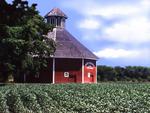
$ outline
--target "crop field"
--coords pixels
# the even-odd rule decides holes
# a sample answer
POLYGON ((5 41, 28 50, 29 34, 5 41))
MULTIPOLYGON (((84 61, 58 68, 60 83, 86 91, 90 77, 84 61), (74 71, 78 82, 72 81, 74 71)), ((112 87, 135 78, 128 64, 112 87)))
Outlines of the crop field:
POLYGON ((0 113, 149 113, 150 111, 150 84, 146 83, 101 83, 97 84, 54 84, 56 85, 51 84, 47 85, 39 84, 30 84, 22 85, 18 84, 12 85, 0 86, 0 113))

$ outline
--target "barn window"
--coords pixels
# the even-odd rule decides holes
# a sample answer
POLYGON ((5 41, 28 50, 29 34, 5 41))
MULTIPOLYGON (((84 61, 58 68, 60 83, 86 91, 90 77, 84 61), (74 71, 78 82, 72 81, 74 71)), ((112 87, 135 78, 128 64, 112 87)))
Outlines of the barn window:
POLYGON ((93 69, 95 65, 91 62, 87 62, 85 65, 87 69, 93 69))
POLYGON ((69 72, 64 72, 64 77, 69 77, 69 72))
POLYGON ((91 76, 91 73, 88 73, 88 78, 92 77, 91 76))
POLYGON ((51 24, 54 25, 55 25, 55 19, 53 17, 51 20, 51 24))

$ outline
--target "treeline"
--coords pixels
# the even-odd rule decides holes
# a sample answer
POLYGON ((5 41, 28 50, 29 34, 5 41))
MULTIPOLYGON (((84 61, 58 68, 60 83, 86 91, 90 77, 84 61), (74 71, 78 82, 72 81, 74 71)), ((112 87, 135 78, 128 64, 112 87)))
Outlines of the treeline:
POLYGON ((150 81, 150 67, 134 66, 118 67, 120 66, 115 67, 103 66, 98 66, 97 69, 97 79, 99 82, 102 81, 131 81, 136 82, 140 81, 144 82, 145 80, 145 82, 150 81))

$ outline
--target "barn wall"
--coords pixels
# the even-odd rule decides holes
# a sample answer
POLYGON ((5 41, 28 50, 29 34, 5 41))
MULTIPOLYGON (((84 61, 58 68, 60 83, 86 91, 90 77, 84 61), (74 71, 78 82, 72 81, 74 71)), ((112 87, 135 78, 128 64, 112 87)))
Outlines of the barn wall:
POLYGON ((53 63, 52 59, 46 59, 48 60, 48 64, 47 68, 42 69, 39 74, 40 75, 30 75, 26 76, 26 82, 33 83, 52 83, 52 67, 53 69, 52 65, 53 67, 53 63))
MULTIPOLYGON (((82 83, 82 60, 80 59, 65 59, 55 58, 55 83, 82 83), (69 77, 64 77, 64 72, 69 72, 69 77)), ((52 83, 53 71, 53 59, 48 59, 48 68, 42 69, 39 75, 39 77, 37 77, 34 75, 30 75, 26 76, 26 82, 33 83, 52 83)), ((84 83, 96 83, 97 78, 96 74, 96 62, 95 60, 91 60, 85 59, 84 62, 84 83), (89 62, 90 62, 94 64, 94 67, 90 68, 85 65, 89 62), (90 77, 89 78, 88 73, 90 73, 90 77)))
POLYGON ((57 58, 56 60, 55 58, 55 83, 74 83, 72 82, 81 83, 82 81, 82 60, 80 59, 61 59, 57 58), (69 72, 69 77, 64 77, 64 72, 69 72))
POLYGON ((84 83, 96 83, 97 79, 96 76, 97 78, 96 73, 97 75, 96 70, 96 61, 94 60, 90 60, 86 59, 85 61, 84 59, 84 83), (91 67, 86 66, 87 62, 89 64, 90 63, 94 64, 94 66, 90 68, 91 67))

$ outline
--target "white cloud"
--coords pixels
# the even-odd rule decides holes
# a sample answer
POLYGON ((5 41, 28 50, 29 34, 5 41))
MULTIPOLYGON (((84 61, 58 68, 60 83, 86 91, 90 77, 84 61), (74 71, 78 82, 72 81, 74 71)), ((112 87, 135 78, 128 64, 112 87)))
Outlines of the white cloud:
POLYGON ((86 13, 89 15, 94 16, 98 16, 98 15, 108 19, 117 18, 123 16, 127 16, 132 15, 139 12, 140 10, 141 12, 141 9, 137 7, 134 7, 131 5, 132 6, 128 5, 124 5, 120 4, 118 5, 119 4, 115 5, 111 6, 113 5, 103 6, 100 7, 98 5, 97 7, 92 9, 88 12, 86 13))
POLYGON ((143 8, 147 10, 148 9, 150 9, 150 0, 141 0, 140 4, 144 7, 143 8))
POLYGON ((120 49, 106 48, 104 49, 93 53, 96 55, 101 58, 112 59, 112 58, 116 59, 118 58, 133 59, 137 59, 142 57, 140 56, 144 56, 146 58, 150 57, 150 50, 146 49, 142 49, 138 50, 139 49, 132 50, 120 49))
POLYGON ((106 5, 97 4, 97 3, 93 1, 91 4, 92 4, 94 8, 88 7, 88 5, 86 10, 83 10, 83 12, 85 15, 89 15, 93 16, 98 15, 108 19, 117 18, 121 18, 132 17, 136 15, 142 16, 140 15, 145 15, 149 14, 150 6, 150 0, 138 0, 134 2, 133 3, 128 1, 129 2, 123 3, 118 1, 117 3, 113 4, 104 4, 106 5), (87 10, 88 8, 88 12, 87 10))
MULTIPOLYGON (((69 2, 69 1, 63 3, 64 6, 69 8, 70 9, 76 10, 77 12, 85 16, 101 16, 109 19, 118 17, 123 16, 132 16, 136 14, 140 14, 147 13, 148 9, 150 9, 150 0, 135 0, 134 2, 130 1, 125 2, 119 1, 110 4, 108 0, 108 2, 105 2, 93 0, 85 1, 87 0, 73 0, 69 2)), ((110 1, 111 3, 111 0, 110 1)))
POLYGON ((123 20, 119 22, 118 22, 113 25, 109 27, 107 27, 104 29, 103 30, 103 34, 106 39, 109 40, 117 42, 125 43, 138 44, 149 42, 150 42, 150 21, 145 17, 138 17, 137 15, 137 17, 126 19, 128 20, 123 20))
POLYGON ((69 3, 68 7, 73 9, 84 16, 85 16, 85 19, 84 19, 76 25, 80 28, 85 28, 84 32, 82 29, 83 37, 85 39, 90 39, 86 37, 93 37, 92 40, 97 40, 99 36, 99 40, 101 40, 103 36, 105 40, 121 43, 129 43, 134 45, 135 44, 141 44, 145 43, 150 42, 150 19, 148 16, 150 12, 150 0, 138 0, 133 2, 131 1, 125 2, 117 1, 119 2, 109 4, 109 2, 98 2, 94 0, 90 0, 85 2, 85 0, 84 0, 80 2, 78 0, 73 2, 74 1, 69 2, 69 3), (105 22, 108 20, 115 19, 116 21, 108 25, 107 24, 102 21, 96 19, 97 16, 101 17, 106 20, 105 22), (92 30, 93 33, 89 32, 85 30, 92 30), (99 33, 95 30, 99 29, 99 33), (100 30, 101 27, 102 30, 100 30))
POLYGON ((83 20, 78 23, 78 27, 81 28, 93 30, 98 29, 101 27, 101 23, 96 19, 91 18, 87 18, 83 20))

